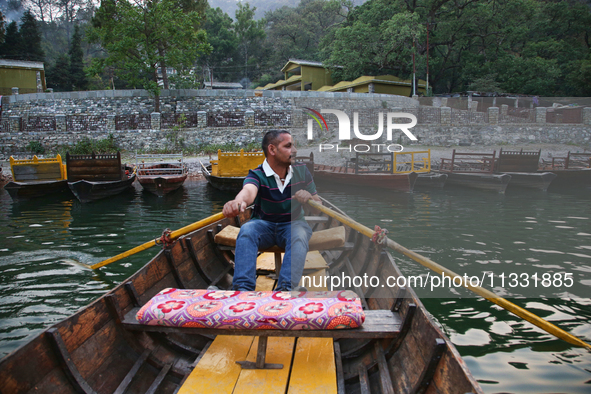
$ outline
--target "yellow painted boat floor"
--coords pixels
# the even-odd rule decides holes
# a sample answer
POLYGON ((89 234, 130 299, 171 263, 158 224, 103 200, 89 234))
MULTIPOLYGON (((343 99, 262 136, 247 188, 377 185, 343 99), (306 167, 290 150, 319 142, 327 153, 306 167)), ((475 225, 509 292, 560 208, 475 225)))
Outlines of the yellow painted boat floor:
MULTIPOLYGON (((260 394, 337 393, 333 340, 328 338, 269 337, 266 356, 266 363, 280 363, 284 365, 283 369, 267 370, 244 370, 235 362, 244 360, 255 361, 258 343, 258 337, 218 335, 178 392, 178 394, 214 393, 245 394, 251 393, 260 394)), ((257 281, 257 290, 272 290, 276 282, 264 276, 258 276, 257 281)))

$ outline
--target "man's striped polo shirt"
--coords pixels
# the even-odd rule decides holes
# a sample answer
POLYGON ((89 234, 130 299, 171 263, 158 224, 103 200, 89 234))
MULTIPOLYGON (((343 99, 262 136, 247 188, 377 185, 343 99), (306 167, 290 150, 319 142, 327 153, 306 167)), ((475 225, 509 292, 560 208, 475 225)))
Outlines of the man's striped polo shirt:
POLYGON ((250 171, 244 181, 243 185, 250 184, 254 184, 258 189, 258 193, 254 202, 253 219, 260 219, 278 223, 301 219, 304 214, 301 204, 294 198, 292 202, 292 197, 298 190, 305 190, 313 195, 317 194, 316 188, 311 174, 304 163, 293 163, 290 168, 292 174, 291 179, 285 188, 281 191, 274 176, 274 172, 268 167, 267 173, 265 172, 264 165, 268 166, 266 159, 263 164, 250 171))

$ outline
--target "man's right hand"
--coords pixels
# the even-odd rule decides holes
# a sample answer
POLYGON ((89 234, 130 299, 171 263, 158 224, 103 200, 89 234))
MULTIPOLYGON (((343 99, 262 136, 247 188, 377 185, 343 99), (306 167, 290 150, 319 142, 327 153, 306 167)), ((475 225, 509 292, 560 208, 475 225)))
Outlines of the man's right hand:
POLYGON ((232 218, 237 216, 241 213, 244 212, 247 206, 246 202, 243 201, 238 199, 233 200, 229 201, 224 205, 223 210, 223 214, 228 218, 232 218))
POLYGON ((257 194, 258 188, 253 184, 246 184, 238 194, 237 194, 235 199, 227 202, 223 208, 223 213, 226 217, 231 218, 238 216, 241 213, 245 211, 247 207, 253 203, 257 194))

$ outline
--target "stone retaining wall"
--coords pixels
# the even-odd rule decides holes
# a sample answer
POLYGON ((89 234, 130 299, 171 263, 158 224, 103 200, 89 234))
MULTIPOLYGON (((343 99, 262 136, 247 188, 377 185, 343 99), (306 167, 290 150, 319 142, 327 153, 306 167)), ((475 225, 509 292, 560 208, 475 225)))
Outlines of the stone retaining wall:
MULTIPOLYGON (((84 138, 103 139, 113 135, 115 142, 121 149, 132 152, 136 150, 153 151, 174 147, 177 140, 177 146, 192 147, 205 144, 218 144, 233 143, 244 147, 252 142, 259 143, 264 133, 272 127, 258 127, 256 128, 221 128, 185 129, 174 132, 163 130, 121 131, 112 133, 102 132, 70 132, 66 133, 50 132, 15 133, 0 133, 0 160, 19 153, 24 153, 30 141, 40 141, 48 152, 61 145, 72 145, 84 138)), ((437 146, 454 146, 521 145, 545 143, 560 144, 570 144, 582 146, 591 146, 591 127, 583 125, 500 125, 494 126, 486 125, 463 127, 428 125, 418 126, 411 130, 418 138, 418 142, 412 142, 401 133, 394 133, 392 143, 399 143, 409 150, 415 144, 437 146)), ((314 146, 324 143, 338 144, 338 136, 334 132, 327 135, 322 135, 309 142, 306 137, 307 131, 303 128, 289 128, 296 138, 300 146, 314 146)), ((371 144, 376 142, 370 141, 355 141, 355 143, 371 144)), ((388 143, 382 139, 379 143, 388 143)), ((341 146, 348 145, 341 141, 341 146)))
MULTIPOLYGON (((338 102, 338 106, 344 108, 376 108, 385 106, 404 107, 418 106, 418 101, 406 97, 381 94, 343 93, 306 91, 209 90, 182 89, 184 90, 162 90, 160 98, 160 109, 162 113, 191 113, 201 111, 211 111, 215 112, 257 110, 291 110, 292 106, 302 104, 314 108, 334 108, 333 102, 338 102)), ((149 114, 154 112, 154 99, 144 90, 117 90, 27 94, 8 96, 3 99, 3 118, 14 116, 46 116, 59 114, 68 115, 149 114)))
MULTIPOLYGON (((290 129, 297 137, 299 144, 312 146, 321 143, 338 143, 338 123, 334 115, 325 115, 330 131, 315 129, 314 142, 307 141, 308 109, 337 109, 346 112, 353 125, 353 112, 359 112, 361 133, 375 134, 380 112, 410 112, 417 116, 419 123, 412 130, 421 145, 452 146, 545 143, 591 145, 591 108, 582 108, 582 124, 545 123, 542 115, 545 111, 536 107, 535 115, 526 119, 508 115, 506 106, 488 108, 483 112, 445 107, 419 106, 419 101, 406 97, 376 94, 274 91, 226 91, 196 90, 162 91, 162 113, 152 113, 152 100, 144 90, 128 91, 110 91, 33 94, 10 96, 8 105, 3 97, 3 118, 0 124, 0 156, 6 157, 21 152, 32 141, 39 141, 49 152, 59 145, 72 145, 83 138, 104 139, 112 135, 119 148, 129 151, 139 150, 152 151, 182 146, 193 147, 205 144, 234 143, 242 147, 259 140, 266 130, 277 127, 290 129), (184 128, 172 127, 180 114, 191 115, 184 128), (94 121, 93 129, 88 127, 94 121)), ((409 148, 412 144, 407 137, 395 131, 392 142, 409 148)))

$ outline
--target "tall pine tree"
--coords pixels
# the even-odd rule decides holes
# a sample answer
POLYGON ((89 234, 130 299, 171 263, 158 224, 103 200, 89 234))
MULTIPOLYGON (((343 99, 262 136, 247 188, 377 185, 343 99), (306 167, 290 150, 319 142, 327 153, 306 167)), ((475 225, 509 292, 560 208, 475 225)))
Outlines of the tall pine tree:
POLYGON ((42 62, 44 61, 45 55, 41 45, 42 36, 37 21, 30 11, 26 11, 22 18, 19 33, 21 41, 21 52, 18 57, 22 60, 42 62))
POLYGON ((71 85, 73 85, 74 90, 86 90, 88 87, 88 81, 84 71, 83 52, 81 45, 82 36, 81 35, 79 25, 76 23, 74 32, 68 53, 70 61, 69 68, 69 72, 71 81, 71 85))
POLYGON ((0 47, 0 57, 7 59, 20 59, 21 45, 21 41, 17 23, 14 21, 7 25, 4 41, 0 47))
POLYGON ((69 74, 69 66, 70 66, 68 57, 65 53, 58 56, 54 65, 48 67, 46 73, 47 87, 52 88, 56 91, 72 91, 72 82, 71 78, 69 74))

